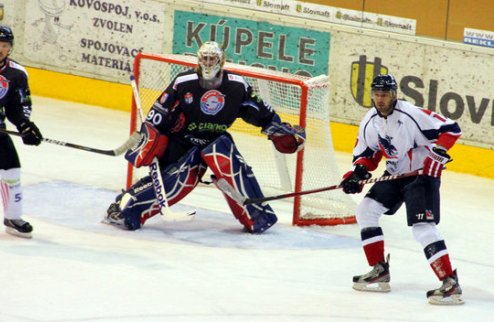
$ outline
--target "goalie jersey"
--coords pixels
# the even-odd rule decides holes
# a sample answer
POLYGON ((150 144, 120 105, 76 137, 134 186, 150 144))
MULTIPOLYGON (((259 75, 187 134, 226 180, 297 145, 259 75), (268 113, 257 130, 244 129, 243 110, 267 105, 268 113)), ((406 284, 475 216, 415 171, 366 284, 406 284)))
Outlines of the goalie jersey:
POLYGON ((203 147, 225 133, 237 118, 241 118, 246 122, 258 127, 263 127, 271 121, 275 113, 270 105, 255 95, 251 87, 243 77, 223 70, 221 85, 214 89, 206 89, 201 86, 199 77, 193 69, 178 75, 155 102, 147 116, 147 121, 153 124, 160 132, 169 136, 171 140, 175 139, 190 147, 195 146, 203 147))
POLYGON ((363 164, 370 172, 376 168, 379 161, 383 155, 386 159, 386 170, 393 175, 414 171, 422 168, 424 160, 429 150, 434 144, 448 149, 452 147, 461 134, 460 126, 450 119, 428 110, 417 107, 408 102, 398 99, 392 113, 386 117, 379 116, 375 108, 370 109, 361 122, 356 145, 353 151, 353 164, 363 164))

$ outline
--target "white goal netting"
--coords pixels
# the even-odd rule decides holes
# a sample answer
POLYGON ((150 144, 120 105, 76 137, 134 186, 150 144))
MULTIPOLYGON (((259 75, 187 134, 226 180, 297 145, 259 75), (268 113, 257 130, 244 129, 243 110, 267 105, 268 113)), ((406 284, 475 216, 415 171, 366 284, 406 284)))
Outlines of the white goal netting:
MULTIPOLYGON (((240 152, 253 170, 266 196, 320 188, 336 184, 342 179, 335 161, 329 121, 328 88, 328 77, 324 75, 309 79, 305 77, 236 64, 226 64, 225 68, 245 77, 256 93, 271 104, 284 121, 305 126, 307 138, 304 150, 297 154, 287 155, 277 152, 259 129, 238 119, 230 129, 240 152)), ((157 98, 178 73, 195 66, 196 58, 191 56, 175 55, 157 55, 141 53, 137 55, 134 67, 144 113, 149 109, 157 98)), ((351 198, 340 191, 328 191, 287 199, 283 202, 293 202, 293 223, 299 225, 330 225, 355 222, 354 212, 355 204, 351 198)), ((144 174, 136 174, 135 169, 129 168, 128 177, 129 185, 144 174)), ((134 116, 131 122, 131 129, 140 128, 134 116)))

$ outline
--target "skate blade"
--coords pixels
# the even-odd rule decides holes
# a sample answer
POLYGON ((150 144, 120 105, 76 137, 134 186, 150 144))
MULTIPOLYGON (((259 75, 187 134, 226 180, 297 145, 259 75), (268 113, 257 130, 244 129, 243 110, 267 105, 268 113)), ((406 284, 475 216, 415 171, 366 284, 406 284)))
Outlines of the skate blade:
POLYGON ((103 218, 100 222, 104 224, 112 226, 118 228, 122 230, 128 230, 126 226, 122 224, 118 224, 107 219, 108 218, 103 218))
POLYGON ((7 233, 14 236, 28 239, 32 238, 32 236, 31 232, 27 233, 20 232, 15 229, 11 227, 6 227, 5 229, 6 233, 7 233))
POLYGON ((429 303, 435 305, 461 305, 465 303, 459 294, 455 294, 450 296, 445 297, 439 296, 432 296, 428 298, 429 303))
POLYGON ((369 283, 371 284, 363 283, 354 283, 352 288, 358 291, 371 292, 390 292, 391 288, 390 289, 390 284, 387 282, 379 282, 377 283, 369 283))

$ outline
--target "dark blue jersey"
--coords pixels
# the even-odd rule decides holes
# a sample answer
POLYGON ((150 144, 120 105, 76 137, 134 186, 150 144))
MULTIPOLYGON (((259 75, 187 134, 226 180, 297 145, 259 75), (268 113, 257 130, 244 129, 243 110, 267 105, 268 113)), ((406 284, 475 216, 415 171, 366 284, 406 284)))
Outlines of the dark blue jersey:
POLYGON ((5 127, 5 119, 7 118, 10 122, 16 126, 29 119, 31 112, 31 105, 30 90, 28 84, 28 78, 26 70, 19 64, 11 59, 7 58, 5 62, 4 66, 0 67, 0 127, 5 127))
POLYGON ((147 116, 147 121, 153 124, 161 132, 173 138, 199 146, 205 146, 226 132, 238 117, 246 122, 258 127, 263 127, 270 123, 275 113, 270 105, 255 95, 251 87, 242 76, 223 70, 222 81, 219 87, 214 89, 206 89, 200 86, 200 80, 198 74, 192 69, 177 76, 156 101, 147 116))

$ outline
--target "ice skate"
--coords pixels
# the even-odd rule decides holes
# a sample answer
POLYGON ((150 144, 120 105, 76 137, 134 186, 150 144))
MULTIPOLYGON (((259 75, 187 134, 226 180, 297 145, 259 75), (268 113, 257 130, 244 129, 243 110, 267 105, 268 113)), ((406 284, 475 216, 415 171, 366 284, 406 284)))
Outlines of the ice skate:
POLYGON ((33 228, 29 223, 21 219, 10 219, 4 218, 5 231, 8 233, 15 236, 25 238, 32 238, 31 231, 32 233, 33 228))
POLYGON ((442 281, 443 283, 441 287, 437 289, 431 290, 427 292, 427 297, 430 304, 441 305, 460 305, 465 303, 461 297, 462 290, 459 284, 456 270, 454 270, 453 275, 449 276, 442 281))
POLYGON ((111 204, 107 210, 107 213, 102 222, 103 223, 111 225, 121 229, 128 230, 127 226, 126 226, 124 217, 122 216, 120 208, 117 202, 115 202, 111 204))
POLYGON ((353 276, 353 289, 360 291, 383 292, 389 292, 390 288, 389 281, 390 283, 389 261, 390 255, 388 254, 385 262, 381 262, 377 263, 369 273, 363 275, 353 276))

